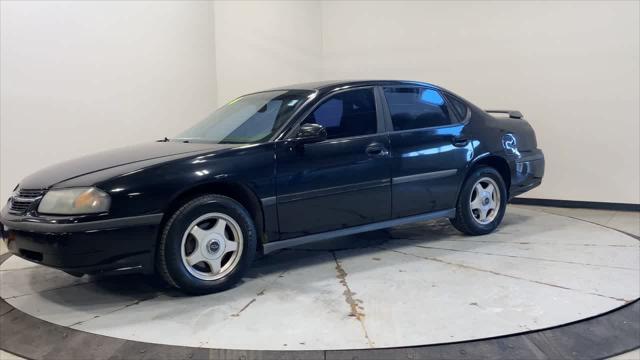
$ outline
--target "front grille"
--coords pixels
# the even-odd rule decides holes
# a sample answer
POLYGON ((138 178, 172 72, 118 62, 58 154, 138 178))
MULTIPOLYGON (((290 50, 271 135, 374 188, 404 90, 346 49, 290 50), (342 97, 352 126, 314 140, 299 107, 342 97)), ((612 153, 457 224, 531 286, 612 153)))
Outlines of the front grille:
POLYGON ((43 195, 44 194, 44 190, 38 190, 20 189, 18 192, 18 197, 27 199, 34 199, 43 195))
POLYGON ((31 205, 44 194, 44 190, 20 189, 16 194, 15 192, 11 199, 10 212, 15 213, 23 213, 30 209, 31 205))
POLYGON ((10 209, 12 212, 21 213, 25 212, 31 205, 33 201, 20 201, 13 199, 12 200, 10 209))

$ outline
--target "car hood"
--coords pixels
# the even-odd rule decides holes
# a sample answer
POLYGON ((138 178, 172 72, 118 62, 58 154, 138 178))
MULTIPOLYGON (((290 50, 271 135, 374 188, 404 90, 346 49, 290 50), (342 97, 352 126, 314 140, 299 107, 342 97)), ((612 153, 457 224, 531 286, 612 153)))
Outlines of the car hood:
POLYGON ((24 189, 46 189, 58 184, 90 174, 102 172, 111 176, 120 174, 182 157, 211 152, 238 146, 237 144, 215 144, 172 142, 154 142, 121 148, 98 153, 60 163, 43 169, 28 176, 20 182, 20 187, 24 189))

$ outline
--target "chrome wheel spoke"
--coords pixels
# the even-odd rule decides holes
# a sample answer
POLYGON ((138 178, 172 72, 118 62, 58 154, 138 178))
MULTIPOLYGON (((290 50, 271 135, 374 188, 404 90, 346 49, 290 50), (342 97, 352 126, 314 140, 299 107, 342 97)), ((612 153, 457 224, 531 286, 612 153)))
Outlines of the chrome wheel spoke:
POLYGON ((190 234, 196 239, 197 243, 197 247, 201 246, 201 245, 206 239, 208 235, 208 231, 202 229, 196 225, 190 230, 190 234))
POLYGON ((205 258, 203 257, 199 247, 196 247, 196 248, 191 254, 187 256, 186 260, 190 266, 193 266, 205 260, 205 258))
POLYGON ((221 236, 225 239, 227 238, 226 235, 225 231, 227 224, 227 222, 223 219, 218 219, 211 231, 221 236))
POLYGON ((238 245, 235 241, 227 240, 225 240, 225 253, 237 251, 238 245))
POLYGON ((481 201, 480 196, 476 196, 475 200, 473 200, 470 204, 470 206, 472 210, 479 209, 481 206, 481 201))
POLYGON ((488 209, 495 210, 497 206, 497 205, 494 199, 491 199, 491 200, 488 207, 490 208, 488 209))
POLYGON ((221 267, 221 259, 219 258, 215 259, 209 259, 205 260, 209 267, 210 273, 215 275, 216 274, 220 273, 221 267))
POLYGON ((486 221, 487 217, 487 214, 488 210, 484 208, 479 208, 481 209, 478 209, 479 216, 478 220, 482 221, 486 221))
POLYGON ((484 190, 490 194, 493 199, 495 189, 493 185, 489 183, 485 189, 484 190))

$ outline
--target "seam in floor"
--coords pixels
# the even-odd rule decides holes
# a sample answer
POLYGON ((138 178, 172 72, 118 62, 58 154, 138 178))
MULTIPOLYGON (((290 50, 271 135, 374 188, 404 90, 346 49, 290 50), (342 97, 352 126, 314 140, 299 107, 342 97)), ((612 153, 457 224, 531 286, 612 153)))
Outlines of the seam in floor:
POLYGON ((412 246, 427 249, 443 250, 447 251, 458 252, 470 253, 483 255, 525 259, 537 261, 542 261, 575 265, 609 268, 613 269, 622 270, 628 270, 637 272, 640 269, 607 265, 602 265, 560 260, 548 259, 532 257, 513 255, 501 254, 468 250, 455 249, 436 247, 421 245, 410 245, 412 246))
POLYGON ((483 272, 514 279, 562 289, 581 293, 610 299, 621 302, 628 303, 635 301, 621 298, 614 297, 602 294, 584 291, 563 286, 544 282, 520 277, 506 274, 486 269, 478 268, 473 266, 450 262, 442 260, 437 258, 422 256, 404 252, 398 250, 381 247, 378 248, 398 253, 409 256, 411 256, 425 260, 438 262, 449 265, 471 270, 483 272))

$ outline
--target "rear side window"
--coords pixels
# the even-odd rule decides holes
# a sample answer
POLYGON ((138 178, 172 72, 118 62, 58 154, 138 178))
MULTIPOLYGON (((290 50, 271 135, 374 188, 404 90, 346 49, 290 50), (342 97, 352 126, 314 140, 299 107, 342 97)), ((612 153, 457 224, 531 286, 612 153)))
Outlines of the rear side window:
POLYGON ((411 87, 390 87, 384 89, 384 94, 387 101, 394 130, 405 130, 441 126, 451 124, 451 117, 443 97, 438 91, 429 88, 411 87))
POLYGON ((461 122, 465 120, 467 115, 468 109, 467 105, 461 100, 454 96, 447 94, 446 96, 461 122))
POLYGON ((328 139, 358 136, 362 135, 373 134, 377 132, 377 121, 375 103, 375 99, 372 88, 367 89, 359 89, 346 91, 336 94, 325 100, 305 119, 304 123, 314 123, 319 124, 325 127, 328 139))

